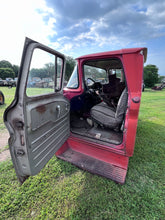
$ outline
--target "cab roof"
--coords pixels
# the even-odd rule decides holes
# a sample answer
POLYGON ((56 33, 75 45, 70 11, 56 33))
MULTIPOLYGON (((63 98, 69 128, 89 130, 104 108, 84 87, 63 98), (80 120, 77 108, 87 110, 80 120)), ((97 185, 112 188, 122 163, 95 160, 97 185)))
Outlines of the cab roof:
POLYGON ((144 62, 146 62, 147 54, 147 48, 142 47, 138 48, 131 48, 123 49, 112 51, 103 52, 91 54, 81 56, 75 59, 79 60, 78 59, 94 58, 103 56, 104 57, 111 55, 118 55, 129 54, 133 54, 138 52, 143 51, 144 57, 144 62))

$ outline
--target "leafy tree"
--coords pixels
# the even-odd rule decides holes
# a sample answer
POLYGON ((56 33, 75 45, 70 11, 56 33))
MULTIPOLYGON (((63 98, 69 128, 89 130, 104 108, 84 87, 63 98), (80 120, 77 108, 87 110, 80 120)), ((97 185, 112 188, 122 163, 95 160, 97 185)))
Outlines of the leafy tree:
POLYGON ((15 77, 17 77, 19 72, 19 66, 17 65, 13 65, 12 68, 15 73, 15 77))
POLYGON ((161 82, 165 81, 165 76, 163 76, 159 75, 158 79, 158 83, 163 83, 161 82))
POLYGON ((146 87, 153 87, 158 81, 158 69, 156 65, 150 65, 152 64, 145 66, 144 69, 144 83, 146 87))
MULTIPOLYGON (((35 68, 31 69, 30 74, 30 78, 37 77, 42 78, 40 79, 49 77, 53 79, 54 77, 55 71, 55 67, 53 63, 48 63, 42 68, 35 68)), ((67 80, 68 81, 73 70, 76 63, 76 62, 73 58, 68 56, 67 58, 66 56, 66 63, 65 80, 67 80)), ((57 69, 60 69, 61 63, 59 63, 61 62, 57 63, 57 69)))
POLYGON ((49 77, 53 79, 53 78, 55 71, 55 65, 52 63, 48 63, 44 65, 46 66, 44 68, 45 74, 45 76, 41 78, 49 77))
POLYGON ((68 56, 66 58, 66 65, 65 76, 65 80, 68 81, 71 75, 76 64, 75 58, 74 60, 72 57, 68 56))
MULTIPOLYGON (((7 78, 11 77, 12 78, 17 77, 19 72, 19 66, 17 65, 12 65, 9 61, 3 60, 1 61, 0 62, 0 78, 4 79, 7 78)), ((42 68, 35 68, 31 69, 30 74, 30 78, 37 77, 44 78, 49 77, 53 79, 53 78, 55 71, 55 67, 53 63, 48 63, 42 68)), ((66 58, 66 63, 65 80, 67 80, 68 81, 76 63, 76 62, 72 57, 68 56, 66 58)), ((60 63, 57 63, 58 67, 60 68, 60 63)))
POLYGON ((12 68, 0 68, 0 78, 4 79, 9 78, 14 78, 15 76, 15 74, 12 68))
POLYGON ((37 77, 42 78, 40 79, 45 78, 46 78, 48 77, 53 79, 55 72, 55 67, 53 63, 48 63, 42 68, 35 68, 31 69, 30 74, 30 78, 37 77))
POLYGON ((0 61, 0 68, 11 68, 12 70, 12 64, 9 62, 5 60, 1 60, 3 61, 0 61))
POLYGON ((46 70, 47 69, 41 68, 37 69, 39 68, 33 68, 32 70, 31 68, 30 74, 30 78, 36 77, 43 78, 47 77, 46 70))
MULTIPOLYGON (((19 66, 17 65, 12 65, 9 61, 3 60, 1 60, 0 63, 0 68, 9 68, 13 70, 14 72, 14 77, 17 77, 18 75, 19 70, 19 66)), ((4 77, 3 75, 3 78, 7 78, 10 76, 6 75, 4 77)), ((6 70, 6 74, 7 74, 8 74, 8 70, 6 70)), ((3 70, 3 74, 5 74, 4 72, 3 70)))

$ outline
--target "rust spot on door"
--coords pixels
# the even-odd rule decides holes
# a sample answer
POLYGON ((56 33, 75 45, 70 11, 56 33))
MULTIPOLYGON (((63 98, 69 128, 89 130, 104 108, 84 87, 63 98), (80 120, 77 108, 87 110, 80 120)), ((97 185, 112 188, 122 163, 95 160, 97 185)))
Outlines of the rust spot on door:
POLYGON ((46 106, 45 105, 41 105, 41 106, 36 107, 36 111, 42 114, 43 113, 46 111, 46 106))

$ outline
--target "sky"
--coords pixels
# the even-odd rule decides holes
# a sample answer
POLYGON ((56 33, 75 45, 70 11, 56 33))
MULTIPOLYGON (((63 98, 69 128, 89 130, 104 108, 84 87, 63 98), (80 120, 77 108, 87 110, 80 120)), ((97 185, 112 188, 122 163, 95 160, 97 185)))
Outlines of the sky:
POLYGON ((1 30, 0 39, 0 60, 6 60, 16 65, 20 65, 22 53, 25 37, 28 37, 46 45, 67 55, 75 58, 82 55, 99 52, 115 50, 124 48, 147 47, 148 51, 147 61, 145 65, 150 64, 156 65, 159 69, 159 75, 165 75, 165 0, 110 0, 4 0, 0 0, 0 26, 1 30))

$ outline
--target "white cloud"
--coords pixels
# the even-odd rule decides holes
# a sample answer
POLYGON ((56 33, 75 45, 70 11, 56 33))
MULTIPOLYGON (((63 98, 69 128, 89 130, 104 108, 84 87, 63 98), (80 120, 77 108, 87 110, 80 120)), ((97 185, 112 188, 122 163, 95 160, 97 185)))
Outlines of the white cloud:
POLYGON ((53 17, 49 19, 47 23, 43 20, 43 16, 53 14, 53 10, 47 7, 44 0, 14 0, 15 1, 9 0, 0 0, 0 25, 1 29, 0 40, 0 60, 4 59, 9 61, 13 64, 19 65, 23 46, 24 40, 26 36, 39 41, 45 44, 49 44, 48 37, 56 34, 57 33, 53 30, 53 26, 56 21, 53 17), (40 9, 40 11, 37 10, 40 9))
MULTIPOLYGON (((54 41, 58 41, 62 39, 62 32, 64 32, 66 42, 72 43, 74 49, 79 39, 79 46, 84 44, 89 47, 96 45, 100 47, 109 45, 110 50, 116 43, 116 47, 121 47, 124 45, 125 48, 129 43, 134 45, 140 42, 145 42, 149 39, 160 37, 165 35, 164 25, 165 15, 164 10, 165 4, 160 1, 146 0, 145 2, 141 0, 138 2, 134 0, 129 0, 123 1, 117 0, 113 1, 105 0, 94 0, 88 1, 80 0, 76 3, 72 0, 67 0, 67 5, 64 1, 52 0, 46 0, 48 5, 49 3, 57 13, 58 21, 57 20, 58 25, 54 27, 58 34, 54 37, 54 41)), ((65 46, 62 44, 62 49, 65 46)))

